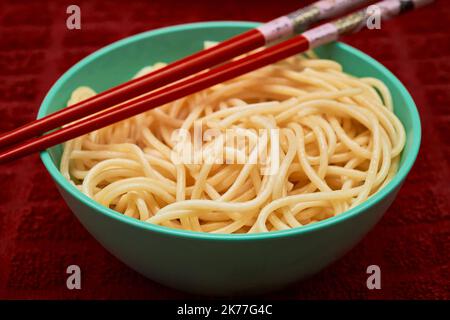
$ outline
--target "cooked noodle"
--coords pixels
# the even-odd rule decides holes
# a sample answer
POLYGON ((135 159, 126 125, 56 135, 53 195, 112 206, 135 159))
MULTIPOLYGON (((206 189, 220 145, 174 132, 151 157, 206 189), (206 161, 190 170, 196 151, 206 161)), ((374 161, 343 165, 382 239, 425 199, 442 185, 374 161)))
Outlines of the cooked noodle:
MULTIPOLYGON (((147 112, 85 135, 65 143, 60 172, 85 194, 101 204, 125 215, 150 223, 187 230, 216 233, 250 233, 289 229, 306 225, 338 215, 360 204, 386 185, 396 173, 405 138, 404 128, 393 112, 392 100, 388 89, 381 81, 371 78, 357 78, 344 73, 340 64, 334 61, 302 56, 297 56, 266 67, 147 112), (195 145, 195 130, 203 132, 196 148, 188 148, 187 157, 176 159, 183 147, 195 145), (214 137, 204 137, 207 132, 215 133, 214 137), (189 137, 182 141, 183 133, 189 137)), ((96 94, 91 88, 81 87, 73 92, 69 105, 96 94)), ((147 66, 139 75, 152 70, 147 66)))

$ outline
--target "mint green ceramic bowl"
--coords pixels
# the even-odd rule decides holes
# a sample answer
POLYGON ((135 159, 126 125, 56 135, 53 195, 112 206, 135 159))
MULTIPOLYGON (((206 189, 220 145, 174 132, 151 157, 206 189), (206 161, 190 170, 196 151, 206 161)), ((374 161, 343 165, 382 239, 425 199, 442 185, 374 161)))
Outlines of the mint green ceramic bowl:
MULTIPOLYGON (((110 252, 130 267, 153 280, 171 287, 195 293, 220 295, 233 294, 258 293, 279 288, 318 272, 352 248, 375 224, 382 216, 394 199, 401 185, 412 166, 419 149, 421 133, 419 116, 412 98, 396 77, 380 64, 365 54, 345 44, 335 43, 318 49, 318 54, 322 57, 334 59, 343 65, 346 72, 359 76, 371 76, 382 80, 391 90, 395 105, 395 112, 405 126, 407 139, 399 170, 395 178, 382 190, 361 205, 339 216, 311 225, 286 231, 247 235, 215 235, 176 230, 149 224, 124 216, 98 204, 81 193, 62 176, 58 170, 61 153, 61 145, 41 153, 41 158, 67 204, 90 233, 110 252)), ((42 117, 59 109, 66 104, 72 90, 81 85, 87 85, 100 92, 112 86, 128 80, 141 68, 159 61, 169 62, 201 49, 204 40, 220 41, 257 25, 249 22, 208 22, 175 26, 138 34, 110 45, 90 55, 75 65, 56 82, 43 101, 38 116, 42 117)))

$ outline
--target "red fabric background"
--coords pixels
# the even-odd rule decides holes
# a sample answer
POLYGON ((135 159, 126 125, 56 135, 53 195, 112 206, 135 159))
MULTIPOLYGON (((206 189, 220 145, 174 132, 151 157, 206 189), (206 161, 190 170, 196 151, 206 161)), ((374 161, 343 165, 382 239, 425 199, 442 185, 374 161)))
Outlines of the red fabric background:
MULTIPOLYGON (((450 109, 450 6, 442 0, 429 7, 385 23, 382 31, 365 31, 344 39, 380 61, 396 74, 409 90, 417 103, 423 123, 423 142, 417 162, 393 205, 375 229, 355 248, 343 258, 312 278, 267 296, 271 298, 310 299, 450 299, 450 209, 449 205, 450 109), (380 265, 382 273, 382 289, 369 291, 366 287, 366 267, 372 264, 380 265)), ((82 12, 82 31, 68 31, 65 26, 67 5, 74 2, 0 0, 0 132, 10 130, 33 119, 46 92, 58 77, 75 62, 97 49, 111 42, 142 31, 181 23, 210 20, 244 20, 265 21, 295 9, 304 2, 296 0, 264 1, 212 0, 118 1, 76 1, 82 12)), ((115 259, 88 234, 65 205, 37 156, 35 155, 0 167, 0 299, 53 299, 139 299, 192 298, 188 294, 169 289, 144 278, 115 259), (83 274, 82 290, 68 291, 65 285, 66 267, 71 264, 80 264, 83 274)))

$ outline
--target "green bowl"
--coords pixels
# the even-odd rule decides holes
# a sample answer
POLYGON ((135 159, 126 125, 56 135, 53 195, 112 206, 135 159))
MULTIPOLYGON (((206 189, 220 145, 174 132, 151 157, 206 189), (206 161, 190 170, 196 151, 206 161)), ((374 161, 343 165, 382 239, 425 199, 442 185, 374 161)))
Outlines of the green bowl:
MULTIPOLYGON (((80 192, 61 175, 58 169, 61 153, 61 146, 57 146, 41 153, 41 158, 67 204, 85 227, 107 250, 133 269, 151 279, 167 286, 194 293, 218 295, 260 293, 280 288, 318 272, 343 255, 360 241, 365 234, 377 223, 394 199, 416 158, 420 146, 421 131, 419 115, 410 94, 395 76, 379 63, 356 49, 342 43, 333 43, 317 49, 319 56, 336 60, 343 65, 346 72, 358 76, 371 76, 382 80, 392 92, 396 113, 406 129, 407 138, 398 173, 386 187, 362 204, 338 216, 302 228, 260 234, 230 235, 211 234, 183 231, 145 223, 118 213, 98 204, 80 192)), ((204 40, 220 41, 258 25, 250 22, 207 22, 174 26, 143 33, 121 40, 102 49, 85 58, 70 69, 54 84, 42 103, 38 117, 42 117, 65 106, 72 90, 81 85, 87 85, 99 92, 128 80, 141 68, 159 61, 170 62, 201 49, 204 40)))

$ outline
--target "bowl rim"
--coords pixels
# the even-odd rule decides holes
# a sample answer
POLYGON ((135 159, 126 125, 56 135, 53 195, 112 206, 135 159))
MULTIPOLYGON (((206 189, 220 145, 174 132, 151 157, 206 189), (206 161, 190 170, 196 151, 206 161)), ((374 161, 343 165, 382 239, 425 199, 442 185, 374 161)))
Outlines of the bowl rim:
MULTIPOLYGON (((397 77, 379 62, 361 51, 346 44, 337 41, 336 45, 350 54, 357 56, 381 71, 398 88, 412 119, 412 137, 406 137, 412 140, 411 150, 406 156, 403 163, 394 177, 386 186, 361 204, 341 214, 306 226, 285 230, 251 234, 215 234, 183 230, 147 223, 124 215, 101 205, 81 192, 61 174, 47 150, 41 152, 40 157, 47 170, 58 185, 74 198, 99 213, 107 217, 140 229, 157 233, 164 236, 180 237, 182 238, 226 241, 248 241, 283 238, 321 230, 332 226, 361 214, 369 208, 383 200, 400 185, 406 177, 415 161, 419 150, 421 137, 421 125, 418 110, 410 94, 397 77)), ((67 80, 81 67, 112 50, 146 38, 163 34, 191 29, 239 27, 251 28, 257 26, 260 22, 238 21, 209 21, 183 24, 155 29, 130 36, 103 47, 82 59, 65 72, 54 84, 46 95, 39 109, 38 118, 45 116, 50 102, 63 83, 67 80)))

